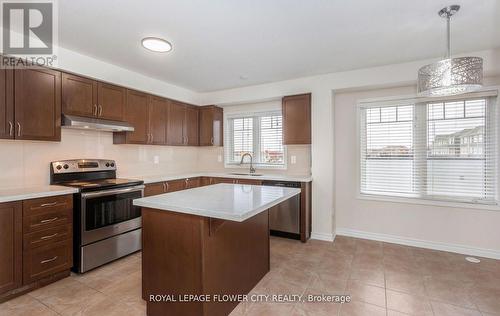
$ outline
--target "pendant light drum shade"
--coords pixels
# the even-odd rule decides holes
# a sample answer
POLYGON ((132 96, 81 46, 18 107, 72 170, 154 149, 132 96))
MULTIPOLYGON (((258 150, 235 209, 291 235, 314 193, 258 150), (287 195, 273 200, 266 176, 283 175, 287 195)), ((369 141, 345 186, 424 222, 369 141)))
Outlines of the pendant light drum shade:
POLYGON ((460 57, 445 59, 435 63, 424 66, 418 70, 418 94, 424 96, 433 96, 454 95, 471 92, 481 88, 483 80, 483 59, 479 57, 460 57))
POLYGON ((418 72, 418 94, 422 96, 439 96, 456 95, 471 92, 481 88, 483 80, 483 59, 479 57, 463 57, 451 58, 451 17, 459 11, 460 5, 451 5, 439 10, 438 15, 446 20, 446 38, 447 50, 445 59, 422 67, 418 72))

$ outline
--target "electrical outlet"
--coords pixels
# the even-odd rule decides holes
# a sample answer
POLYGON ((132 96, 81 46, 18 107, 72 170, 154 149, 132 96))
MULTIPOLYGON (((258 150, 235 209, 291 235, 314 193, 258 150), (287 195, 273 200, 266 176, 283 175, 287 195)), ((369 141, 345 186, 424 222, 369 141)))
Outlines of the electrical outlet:
POLYGON ((218 155, 217 157, 217 161, 220 162, 222 162, 222 155, 218 155))
POLYGON ((160 157, 157 155, 156 155, 152 158, 154 158, 154 164, 159 164, 160 162, 160 157))
POLYGON ((296 164, 296 157, 297 156, 293 155, 291 157, 291 164, 296 164))

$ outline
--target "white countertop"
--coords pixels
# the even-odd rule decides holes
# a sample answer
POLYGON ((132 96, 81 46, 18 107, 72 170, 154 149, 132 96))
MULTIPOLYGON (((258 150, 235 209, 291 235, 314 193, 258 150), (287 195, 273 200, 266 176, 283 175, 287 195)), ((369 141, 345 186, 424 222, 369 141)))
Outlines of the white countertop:
POLYGON ((54 185, 46 185, 44 186, 25 187, 13 188, 0 188, 0 203, 30 199, 37 198, 53 196, 70 194, 77 193, 79 189, 67 187, 54 185))
POLYGON ((224 178, 243 179, 266 180, 284 181, 301 182, 312 182, 312 176, 296 175, 265 174, 260 175, 262 176, 240 175, 236 175, 228 173, 209 173, 204 172, 200 173, 175 174, 165 175, 141 176, 121 176, 119 177, 126 178, 143 180, 145 184, 159 182, 168 181, 187 178, 204 177, 213 177, 224 178))
POLYGON ((241 222, 286 200, 301 193, 300 189, 296 188, 265 186, 258 186, 238 184, 218 184, 196 188, 158 195, 133 200, 134 205, 167 211, 183 213, 220 219, 241 222))

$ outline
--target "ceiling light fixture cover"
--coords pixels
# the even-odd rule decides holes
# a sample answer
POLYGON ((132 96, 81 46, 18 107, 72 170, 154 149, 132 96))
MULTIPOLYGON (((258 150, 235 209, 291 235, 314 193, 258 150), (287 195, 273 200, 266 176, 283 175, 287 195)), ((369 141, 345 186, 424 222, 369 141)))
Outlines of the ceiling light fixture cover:
POLYGON ((453 5, 442 9, 437 13, 447 20, 447 54, 445 59, 432 64, 426 65, 419 69, 418 74, 418 94, 422 96, 437 96, 456 95, 471 92, 481 88, 483 79, 483 59, 479 57, 467 57, 451 58, 451 47, 450 24, 451 17, 460 9, 460 5, 453 5))
POLYGON ((156 52, 168 52, 172 50, 172 44, 167 41, 163 39, 155 37, 147 37, 141 40, 141 42, 143 47, 149 50, 156 52))

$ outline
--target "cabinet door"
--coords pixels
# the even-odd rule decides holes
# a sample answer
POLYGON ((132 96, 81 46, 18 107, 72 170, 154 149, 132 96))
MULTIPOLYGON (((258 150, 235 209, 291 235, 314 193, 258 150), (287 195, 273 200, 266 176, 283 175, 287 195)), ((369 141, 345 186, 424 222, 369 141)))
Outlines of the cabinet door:
POLYGON ((213 116, 214 112, 213 110, 213 106, 202 106, 199 111, 199 142, 200 146, 212 146, 213 142, 213 116))
POLYGON ((145 197, 157 195, 162 194, 166 192, 166 186, 165 182, 159 182, 155 183, 145 184, 144 195, 145 197))
POLYGON ((15 70, 14 90, 15 128, 15 139, 60 141, 61 131, 61 73, 50 69, 31 69, 21 67, 15 70))
POLYGON ((123 120, 123 109, 125 104, 126 96, 126 89, 121 87, 100 82, 98 84, 98 117, 103 119, 116 120, 120 121, 123 120))
POLYGON ((302 94, 304 95, 288 96, 283 98, 282 101, 283 129, 283 144, 287 145, 290 144, 311 144, 311 94, 302 94))
POLYGON ((187 188, 187 183, 186 179, 181 179, 177 180, 166 181, 167 192, 173 192, 183 190, 187 188))
POLYGON ((186 105, 186 116, 184 129, 185 131, 185 141, 186 145, 191 146, 199 146, 199 110, 197 106, 186 105))
POLYGON ((97 115, 98 108, 97 107, 97 82, 93 80, 69 74, 63 73, 62 76, 62 110, 63 114, 93 117, 97 115))
POLYGON ((0 203, 0 289, 0 294, 4 293, 21 286, 22 278, 22 202, 14 202, 12 203, 0 203))
POLYGON ((14 139, 14 119, 13 96, 13 71, 9 69, 0 69, 0 139, 14 139))
POLYGON ((218 107, 214 107, 213 112, 213 119, 212 123, 213 127, 212 146, 223 146, 223 109, 218 107))
POLYGON ((184 131, 185 111, 185 105, 175 101, 169 102, 168 111, 167 136, 167 145, 184 145, 185 143, 184 131))
POLYGON ((151 136, 150 142, 153 144, 157 144, 161 145, 166 144, 167 140, 167 119, 168 105, 168 101, 162 98, 151 96, 150 100, 149 109, 149 129, 151 136))
POLYGON ((124 109, 124 120, 129 123, 134 127, 134 132, 127 132, 126 137, 126 142, 136 144, 147 144, 149 139, 148 135, 149 131, 148 120, 149 120, 148 113, 148 107, 149 97, 147 94, 131 90, 127 90, 127 96, 126 103, 124 109))

